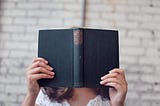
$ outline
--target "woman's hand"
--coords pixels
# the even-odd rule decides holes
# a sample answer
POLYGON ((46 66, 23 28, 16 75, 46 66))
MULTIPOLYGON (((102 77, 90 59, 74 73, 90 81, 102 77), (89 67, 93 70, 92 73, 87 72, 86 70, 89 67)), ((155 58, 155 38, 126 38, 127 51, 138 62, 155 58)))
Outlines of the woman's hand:
POLYGON ((37 81, 38 80, 44 78, 53 78, 54 76, 54 72, 52 72, 53 68, 48 65, 48 61, 44 60, 46 59, 40 58, 35 58, 32 62, 32 63, 29 67, 27 71, 27 76, 28 90, 28 94, 32 95, 36 95, 34 96, 38 95, 40 89, 38 84, 37 81))
POLYGON ((110 102, 111 106, 124 106, 125 98, 127 93, 128 87, 128 86, 127 82, 125 78, 125 74, 123 70, 121 69, 114 69, 110 71, 110 73, 102 77, 101 78, 102 81, 99 83, 106 86, 110 86, 114 88, 109 88, 109 90, 110 102))

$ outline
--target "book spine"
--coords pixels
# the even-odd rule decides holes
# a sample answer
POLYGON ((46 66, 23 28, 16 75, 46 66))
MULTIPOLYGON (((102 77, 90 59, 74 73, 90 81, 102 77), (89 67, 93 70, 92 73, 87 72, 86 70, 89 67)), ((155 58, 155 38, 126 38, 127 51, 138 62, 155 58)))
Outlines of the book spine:
POLYGON ((74 73, 73 78, 73 82, 74 80, 73 84, 75 84, 72 86, 77 87, 82 87, 83 85, 83 30, 81 29, 73 29, 73 33, 74 47, 74 58, 73 56, 74 60, 74 70, 73 75, 74 73))

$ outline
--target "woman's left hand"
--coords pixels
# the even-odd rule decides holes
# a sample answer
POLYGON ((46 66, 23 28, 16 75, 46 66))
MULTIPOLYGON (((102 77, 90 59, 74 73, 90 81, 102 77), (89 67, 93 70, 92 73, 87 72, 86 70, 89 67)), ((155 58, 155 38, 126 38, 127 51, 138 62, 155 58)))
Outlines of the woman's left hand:
POLYGON ((101 85, 110 86, 112 87, 110 88, 109 89, 110 102, 111 106, 124 106, 124 104, 128 88, 128 86, 127 82, 125 78, 125 74, 123 70, 121 69, 114 69, 112 70, 111 70, 109 74, 105 75, 102 77, 101 78, 102 81, 100 83, 101 85))

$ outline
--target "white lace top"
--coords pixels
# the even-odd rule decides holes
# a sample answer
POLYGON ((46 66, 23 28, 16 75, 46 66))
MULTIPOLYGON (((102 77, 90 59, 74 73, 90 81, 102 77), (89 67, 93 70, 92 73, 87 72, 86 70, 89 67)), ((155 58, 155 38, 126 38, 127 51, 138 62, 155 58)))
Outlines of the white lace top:
MULTIPOLYGON (((36 104, 40 106, 70 106, 68 102, 66 101, 68 100, 61 102, 63 103, 59 103, 55 101, 50 101, 50 100, 47 95, 43 94, 44 93, 40 90, 39 94, 36 100, 36 104)), ((110 106, 108 100, 106 99, 107 100, 102 100, 100 95, 96 96, 93 100, 92 98, 88 103, 87 106, 110 106)))

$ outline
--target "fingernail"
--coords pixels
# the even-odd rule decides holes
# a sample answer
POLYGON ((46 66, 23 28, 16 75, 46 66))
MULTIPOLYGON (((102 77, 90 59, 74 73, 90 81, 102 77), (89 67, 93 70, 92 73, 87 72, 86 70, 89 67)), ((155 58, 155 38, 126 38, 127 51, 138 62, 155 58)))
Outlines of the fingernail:
POLYGON ((56 73, 52 72, 51 71, 51 75, 54 75, 56 73))
POLYGON ((50 70, 53 70, 52 66, 51 68, 50 66, 50 70))
POLYGON ((52 78, 55 76, 52 76, 54 75, 50 76, 52 78))
POLYGON ((103 81, 100 81, 100 84, 103 84, 103 81))

